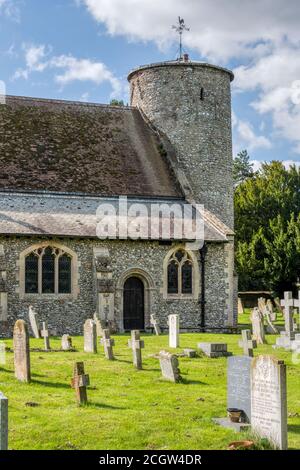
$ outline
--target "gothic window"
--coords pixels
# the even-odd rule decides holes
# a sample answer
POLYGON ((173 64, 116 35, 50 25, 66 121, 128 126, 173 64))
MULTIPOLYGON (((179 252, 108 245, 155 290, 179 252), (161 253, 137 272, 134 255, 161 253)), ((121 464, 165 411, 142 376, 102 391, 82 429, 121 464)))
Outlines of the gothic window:
POLYGON ((25 294, 71 294, 72 288, 72 257, 62 249, 49 246, 35 249, 25 257, 25 294))
POLYGON ((169 258, 167 270, 167 293, 171 295, 174 294, 193 295, 193 264, 191 259, 188 253, 184 249, 179 249, 169 258))

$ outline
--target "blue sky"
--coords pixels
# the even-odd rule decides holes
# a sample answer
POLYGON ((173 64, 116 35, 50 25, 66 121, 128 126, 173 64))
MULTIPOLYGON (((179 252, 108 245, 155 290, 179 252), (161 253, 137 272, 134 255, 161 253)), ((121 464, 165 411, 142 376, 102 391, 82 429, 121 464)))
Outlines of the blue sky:
POLYGON ((177 51, 177 37, 171 26, 181 14, 191 30, 185 34, 185 48, 192 58, 228 67, 234 70, 236 78, 233 84, 233 119, 234 153, 246 147, 256 165, 261 161, 276 159, 300 164, 300 1, 296 0, 285 1, 281 0, 254 0, 245 2, 216 0, 135 0, 0 0, 0 78, 5 84, 7 94, 88 101, 106 103, 114 96, 128 102, 126 78, 129 70, 139 65, 164 60, 175 59, 177 51))

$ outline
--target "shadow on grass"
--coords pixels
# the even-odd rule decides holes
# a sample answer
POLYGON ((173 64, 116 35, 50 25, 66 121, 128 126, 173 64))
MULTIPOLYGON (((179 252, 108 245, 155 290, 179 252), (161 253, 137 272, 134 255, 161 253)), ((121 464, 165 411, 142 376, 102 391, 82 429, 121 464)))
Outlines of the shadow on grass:
POLYGON ((296 434, 300 434, 300 425, 291 424, 289 425, 288 426, 288 432, 292 432, 296 434))
POLYGON ((190 385, 194 384, 199 385, 209 385, 205 382, 204 382, 197 380, 190 380, 183 377, 181 379, 181 383, 186 385, 190 385))
POLYGON ((84 405, 81 405, 81 407, 88 408, 107 409, 116 410, 123 410, 127 408, 123 407, 116 406, 100 403, 88 402, 88 403, 84 405))
POLYGON ((31 383, 36 384, 47 387, 56 388, 60 388, 71 389, 71 387, 69 384, 56 382, 50 382, 38 380, 33 379, 32 378, 31 383))

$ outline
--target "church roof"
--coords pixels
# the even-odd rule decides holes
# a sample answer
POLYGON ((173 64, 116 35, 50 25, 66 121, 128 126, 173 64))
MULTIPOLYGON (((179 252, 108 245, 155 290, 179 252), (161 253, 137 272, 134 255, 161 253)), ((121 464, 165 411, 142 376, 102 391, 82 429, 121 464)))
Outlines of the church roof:
MULTIPOLYGON (((47 236, 93 238, 97 237, 96 228, 100 219, 96 215, 99 205, 105 203, 117 208, 116 212, 118 216, 119 199, 66 194, 34 193, 12 193, 6 192, 1 194, 0 201, 0 235, 39 236, 47 236)), ((232 233, 227 227, 208 211, 204 210, 202 214, 204 225, 204 240, 214 242, 225 242, 232 233)), ((151 198, 141 199, 127 198, 128 206, 137 202, 145 206, 150 216, 151 205, 160 204, 165 204, 171 207, 174 203, 183 209, 185 202, 181 199, 165 199, 151 198)), ((150 240, 170 239, 177 240, 189 240, 188 236, 178 238, 173 229, 175 225, 171 225, 171 232, 170 237, 163 237, 160 230, 158 236, 151 234, 150 240)), ((144 226, 149 224, 149 217, 145 215, 142 222, 144 226)), ((195 212, 188 212, 190 219, 195 221, 195 212)), ((129 216, 129 223, 134 219, 129 216)))
POLYGON ((137 108, 42 99, 7 96, 5 105, 0 105, 0 190, 17 190, 28 191, 32 190, 78 192, 82 192, 93 195, 110 196, 122 195, 154 197, 182 197, 181 191, 166 158, 163 142, 145 121, 137 108))

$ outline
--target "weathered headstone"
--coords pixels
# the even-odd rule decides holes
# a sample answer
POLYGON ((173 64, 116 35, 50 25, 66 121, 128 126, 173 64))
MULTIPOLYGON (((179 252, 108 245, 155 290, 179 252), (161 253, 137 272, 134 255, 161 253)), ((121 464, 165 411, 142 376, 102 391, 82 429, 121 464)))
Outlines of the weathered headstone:
POLYGON ((255 346, 255 342, 251 339, 251 334, 250 330, 242 330, 242 339, 239 343, 239 346, 243 347, 244 355, 251 357, 253 357, 253 350, 255 346))
POLYGON ((40 328, 38 318, 38 314, 31 305, 30 307, 29 305, 29 319, 31 327, 32 330, 35 338, 40 338, 40 328))
POLYGON ((30 367, 30 359, 29 340, 29 336, 27 324, 22 320, 17 320, 14 327, 13 334, 14 355, 15 377, 20 381, 26 382, 30 382, 31 378, 30 367))
POLYGON ((68 351, 72 349, 72 338, 67 334, 66 334, 62 336, 61 345, 61 349, 65 351, 68 351))
POLYGON ((44 339, 44 347, 45 351, 49 351, 51 348, 50 349, 50 344, 49 333, 48 326, 47 322, 43 322, 42 324, 42 328, 41 335, 44 339))
POLYGON ((88 353, 97 353, 97 336, 96 325, 94 321, 95 320, 89 319, 85 321, 84 326, 84 351, 88 353))
POLYGON ((283 449, 287 449, 287 404, 286 381, 286 367, 284 362, 268 355, 263 355, 253 359, 251 367, 251 424, 253 432, 263 438, 267 438, 276 448, 283 449))
POLYGON ((252 329, 253 339, 255 339, 258 345, 259 344, 263 344, 266 342, 265 339, 263 317, 260 311, 256 306, 252 311, 251 314, 252 329))
POLYGON ((101 339, 103 332, 103 326, 101 320, 99 318, 97 313, 95 311, 93 319, 96 325, 97 337, 100 337, 101 339))
POLYGON ((141 349, 144 348, 144 341, 140 339, 140 331, 136 330, 132 330, 131 333, 131 340, 128 341, 128 347, 132 348, 133 354, 133 360, 134 366, 138 369, 142 369, 142 354, 141 349))
POLYGON ((231 356, 232 354, 233 353, 227 351, 227 344, 223 343, 213 343, 206 342, 202 343, 198 343, 198 347, 207 357, 214 358, 231 356))
POLYGON ((159 325, 158 322, 157 318, 155 314, 151 314, 150 318, 150 322, 154 329, 156 335, 159 336, 161 334, 161 330, 159 325))
POLYGON ((251 421, 251 384, 250 379, 252 358, 245 356, 233 356, 228 358, 227 367, 227 407, 239 409, 243 411, 242 421, 248 423, 251 421))
POLYGON ((197 355, 197 351, 193 349, 187 348, 186 347, 183 351, 183 355, 186 357, 191 358, 195 358, 197 355))
POLYGON ((8 448, 8 400, 0 391, 0 451, 3 450, 7 450, 8 448))
POLYGON ((173 315, 169 315, 168 319, 169 323, 169 347, 172 348, 178 348, 179 346, 179 315, 177 314, 171 314, 173 315))
POLYGON ((79 404, 86 404, 87 402, 87 392, 86 388, 90 383, 89 375, 85 374, 84 367, 84 363, 82 362, 77 362, 74 366, 74 372, 73 377, 71 381, 71 387, 75 389, 76 394, 76 398, 79 404))
POLYGON ((109 360, 113 360, 114 358, 113 351, 114 341, 115 340, 110 338, 110 333, 108 329, 104 329, 106 330, 103 330, 103 335, 101 341, 101 343, 104 347, 105 357, 109 360))
POLYGON ((239 296, 238 298, 238 313, 239 315, 244 313, 244 309, 243 305, 242 300, 239 296))
POLYGON ((267 304, 266 304, 270 314, 271 321, 274 322, 277 320, 277 317, 275 309, 274 311, 273 303, 271 299, 267 299, 267 304))
POLYGON ((160 366, 161 368, 162 376, 166 379, 175 383, 180 381, 181 379, 180 375, 179 364, 177 356, 168 352, 164 351, 160 351, 159 356, 160 366))
POLYGON ((272 334, 278 334, 278 330, 277 329, 273 324, 271 318, 271 311, 270 311, 266 301, 265 298, 262 297, 258 299, 258 307, 263 319, 265 319, 267 323, 267 332, 269 332, 272 334))

